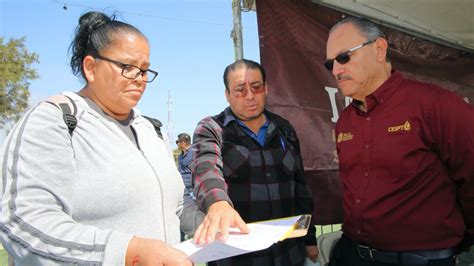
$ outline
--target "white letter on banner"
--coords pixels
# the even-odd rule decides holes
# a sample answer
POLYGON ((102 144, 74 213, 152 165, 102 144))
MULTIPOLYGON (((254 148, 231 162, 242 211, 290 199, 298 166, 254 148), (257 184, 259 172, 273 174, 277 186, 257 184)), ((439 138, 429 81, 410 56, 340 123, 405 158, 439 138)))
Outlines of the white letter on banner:
POLYGON ((339 117, 336 102, 335 96, 338 90, 336 88, 325 86, 325 89, 328 93, 331 105, 332 111, 332 122, 336 123, 339 117))
MULTIPOLYGON (((336 94, 338 91, 338 89, 337 88, 325 86, 325 89, 328 93, 330 100, 332 111, 332 122, 337 122, 338 118, 339 118, 336 101, 336 94)), ((350 104, 351 100, 351 98, 349 97, 345 97, 345 106, 347 106, 350 104)))

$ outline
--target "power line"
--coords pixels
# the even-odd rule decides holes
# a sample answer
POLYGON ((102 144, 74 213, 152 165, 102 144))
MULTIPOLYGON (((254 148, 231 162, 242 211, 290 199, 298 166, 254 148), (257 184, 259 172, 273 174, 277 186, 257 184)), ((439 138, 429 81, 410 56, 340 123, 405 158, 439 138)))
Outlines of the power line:
MULTIPOLYGON (((161 16, 154 15, 142 13, 124 11, 120 10, 115 10, 123 14, 128 14, 132 15, 152 18, 157 19, 176 21, 191 23, 195 23, 209 25, 225 27, 233 27, 233 25, 229 24, 217 23, 205 21, 197 20, 182 18, 177 18, 161 16)), ((92 9, 97 9, 96 7, 86 6, 84 5, 65 2, 63 1, 54 0, 52 1, 62 6, 62 9, 66 10, 70 7, 77 7, 89 9, 94 10, 92 9)), ((250 29, 255 27, 246 27, 250 29)))

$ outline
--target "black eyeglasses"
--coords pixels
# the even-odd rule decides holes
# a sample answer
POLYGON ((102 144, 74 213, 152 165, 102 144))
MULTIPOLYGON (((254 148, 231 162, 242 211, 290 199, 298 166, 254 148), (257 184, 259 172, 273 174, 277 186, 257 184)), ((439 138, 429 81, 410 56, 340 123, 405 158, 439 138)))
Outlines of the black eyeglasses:
POLYGON ((370 40, 350 49, 346 51, 339 54, 333 59, 326 60, 324 64, 327 69, 329 70, 333 70, 334 62, 335 59, 339 64, 345 64, 349 62, 351 58, 350 57, 351 54, 355 51, 363 47, 376 41, 377 40, 370 40))
POLYGON ((110 59, 100 55, 95 55, 94 58, 110 62, 111 63, 115 64, 121 68, 122 70, 121 75, 126 78, 129 79, 133 80, 142 75, 143 81, 147 83, 151 83, 156 78, 158 74, 156 71, 149 69, 144 70, 136 66, 130 64, 126 64, 115 60, 110 59))

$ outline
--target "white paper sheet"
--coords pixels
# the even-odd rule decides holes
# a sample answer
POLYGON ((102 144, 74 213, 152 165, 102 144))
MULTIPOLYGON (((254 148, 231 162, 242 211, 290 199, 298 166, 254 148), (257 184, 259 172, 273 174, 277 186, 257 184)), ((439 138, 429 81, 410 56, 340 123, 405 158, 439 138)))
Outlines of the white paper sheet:
POLYGON ((237 231, 237 229, 231 228, 228 240, 224 243, 220 241, 215 241, 210 244, 202 246, 198 246, 194 244, 193 239, 188 240, 173 247, 185 252, 194 263, 202 263, 247 253, 264 249, 269 247, 274 243, 278 242, 288 231, 292 229, 293 225, 301 216, 295 216, 281 219, 266 221, 248 224, 250 230, 250 234, 243 234, 237 231))

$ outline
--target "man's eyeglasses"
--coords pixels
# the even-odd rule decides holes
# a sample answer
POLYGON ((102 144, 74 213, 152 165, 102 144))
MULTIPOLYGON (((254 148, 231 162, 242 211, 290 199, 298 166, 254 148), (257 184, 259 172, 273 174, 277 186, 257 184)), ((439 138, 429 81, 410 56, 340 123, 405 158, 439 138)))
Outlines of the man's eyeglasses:
MULTIPOLYGON (((240 98, 244 97, 246 96, 248 91, 247 86, 247 84, 242 84, 244 85, 239 85, 232 89, 231 92, 235 97, 240 98)), ((252 92, 254 94, 259 94, 265 91, 266 84, 258 82, 250 84, 249 83, 249 88, 252 92)))
POLYGON ((130 64, 126 64, 115 60, 110 59, 100 55, 95 55, 94 58, 110 62, 118 66, 122 69, 121 75, 126 78, 129 79, 133 80, 137 78, 138 76, 142 75, 143 81, 147 83, 151 83, 157 76, 159 74, 155 71, 150 69, 142 69, 136 66, 130 64))
POLYGON ((339 64, 345 64, 349 62, 351 58, 350 57, 353 52, 363 47, 376 41, 377 40, 370 40, 350 49, 337 55, 334 59, 326 60, 324 64, 327 69, 329 70, 333 70, 334 62, 335 59, 339 64))

